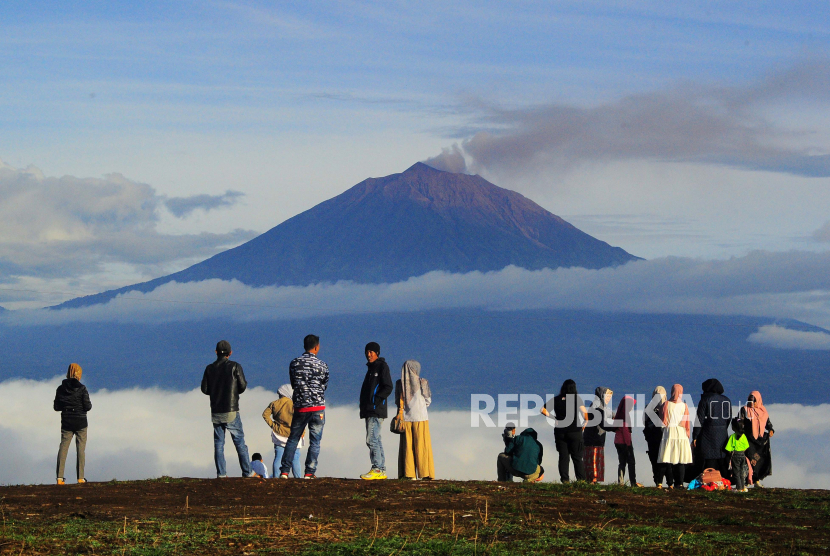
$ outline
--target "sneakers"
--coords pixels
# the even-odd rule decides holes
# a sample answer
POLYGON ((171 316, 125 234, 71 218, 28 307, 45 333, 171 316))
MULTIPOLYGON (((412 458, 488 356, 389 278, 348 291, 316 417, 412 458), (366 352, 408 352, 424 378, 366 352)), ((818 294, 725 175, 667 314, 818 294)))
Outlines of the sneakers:
POLYGON ((544 468, 540 466, 540 473, 539 477, 534 480, 534 482, 541 482, 544 478, 544 468))
POLYGON ((77 480, 78 484, 85 484, 87 481, 85 479, 81 478, 77 480))
POLYGON ((57 478, 57 485, 65 485, 65 481, 64 478, 57 478))
POLYGON ((373 468, 370 472, 360 475, 360 478, 366 480, 376 480, 387 479, 387 476, 385 472, 381 470, 373 468))
POLYGON ((262 478, 262 476, 256 472, 252 470, 251 474, 246 477, 247 478, 262 478))
POLYGON ((308 480, 310 480, 317 479, 316 475, 312 473, 306 473, 303 479, 308 480))
POLYGON ((287 473, 280 473, 279 478, 282 479, 287 479, 289 478, 289 474, 287 473))

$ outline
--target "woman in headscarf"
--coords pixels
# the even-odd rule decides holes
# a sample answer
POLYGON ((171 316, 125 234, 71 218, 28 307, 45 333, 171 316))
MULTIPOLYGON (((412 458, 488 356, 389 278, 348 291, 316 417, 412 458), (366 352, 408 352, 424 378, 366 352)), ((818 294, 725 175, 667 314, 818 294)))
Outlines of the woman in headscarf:
POLYGON ((662 413, 663 433, 660 450, 660 462, 671 467, 671 483, 670 488, 682 488, 683 484, 686 465, 692 463, 692 455, 690 441, 690 432, 689 412, 687 404, 682 401, 683 387, 679 384, 673 384, 668 402, 664 404, 662 413))
POLYGON ((548 405, 552 404, 556 421, 556 427, 554 432, 556 449, 559 455, 558 465, 561 483, 569 482, 569 456, 573 463, 576 480, 586 480, 583 459, 584 446, 582 432, 589 419, 583 401, 577 392, 575 381, 568 379, 563 384, 558 395, 546 404, 541 411, 543 415, 550 416, 548 405), (579 421, 580 416, 584 419, 581 425, 579 421))
POLYGON ((750 474, 752 483, 758 487, 763 487, 760 481, 772 474, 772 467, 770 445, 770 439, 774 434, 774 429, 759 391, 752 391, 748 397, 746 406, 741 408, 739 416, 743 423, 745 434, 749 442, 749 447, 746 451, 746 455, 752 467, 750 474))
POLYGON ((666 391, 663 386, 658 386, 654 389, 651 401, 647 405, 643 415, 644 425, 643 431, 648 447, 647 451, 651 464, 654 482, 658 488, 662 488, 664 477, 671 483, 670 476, 665 468, 665 464, 659 461, 660 450, 663 434, 663 425, 662 421, 663 407, 667 400, 666 391))
POLYGON ((87 388, 80 382, 82 375, 82 369, 80 365, 73 363, 68 366, 66 378, 57 389, 53 405, 53 410, 61 412, 61 439, 57 461, 56 477, 58 486, 65 484, 64 473, 66 460, 72 439, 75 438, 77 462, 76 466, 77 478, 78 483, 85 483, 85 448, 87 440, 87 430, 88 426, 87 413, 92 407, 87 388))
MULTIPOLYGON (((271 430, 271 437, 275 451, 275 456, 272 466, 272 476, 276 478, 280 477, 280 467, 286 443, 290 434, 294 410, 293 401, 293 387, 289 384, 284 384, 278 390, 279 398, 271 403, 263 412, 262 417, 271 430)), ((303 447, 303 438, 300 438, 292 463, 291 469, 295 479, 304 477, 299 450, 303 447)))
POLYGON ((594 399, 588 411, 589 415, 589 421, 583 432, 584 452, 584 459, 583 459, 586 481, 595 483, 604 481, 604 448, 606 440, 606 432, 612 429, 612 418, 610 405, 612 400, 613 391, 605 387, 596 387, 594 399))
POLYGON ((731 400, 723 394, 724 388, 717 379, 712 378, 705 381, 702 385, 703 392, 697 408, 696 421, 693 433, 694 458, 696 464, 693 475, 697 475, 705 469, 717 469, 723 477, 727 477, 729 470, 729 455, 723 450, 730 435, 729 431, 732 415, 731 400))
POLYGON ((615 414, 614 421, 616 430, 614 443, 618 456, 618 484, 625 485, 625 471, 627 465, 629 476, 629 485, 640 487, 644 486, 636 481, 636 465, 632 439, 632 418, 631 413, 637 401, 633 397, 625 396, 621 401, 615 414))
POLYGON ((420 378, 421 367, 419 362, 412 360, 407 360, 402 367, 402 378, 396 382, 395 393, 397 406, 403 409, 404 430, 401 435, 399 453, 398 472, 399 478, 414 479, 419 478, 428 480, 433 479, 435 475, 427 408, 431 403, 431 391, 427 380, 420 378))

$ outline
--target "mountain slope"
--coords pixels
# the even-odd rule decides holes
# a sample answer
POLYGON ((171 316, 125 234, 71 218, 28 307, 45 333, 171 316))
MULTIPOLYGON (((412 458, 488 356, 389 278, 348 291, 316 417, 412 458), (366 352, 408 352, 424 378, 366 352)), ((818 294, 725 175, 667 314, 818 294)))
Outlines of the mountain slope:
POLYGON ((518 193, 495 186, 480 177, 440 171, 418 162, 403 173, 365 180, 345 192, 290 219, 252 240, 179 272, 141 284, 69 301, 58 307, 82 306, 106 301, 119 293, 135 290, 147 292, 168 281, 191 282, 215 278, 227 280, 235 279, 252 286, 279 285, 299 285, 346 280, 368 283, 395 282, 436 270, 459 272, 500 270, 509 264, 531 269, 566 267, 601 268, 623 264, 636 258, 623 250, 591 237, 518 193))

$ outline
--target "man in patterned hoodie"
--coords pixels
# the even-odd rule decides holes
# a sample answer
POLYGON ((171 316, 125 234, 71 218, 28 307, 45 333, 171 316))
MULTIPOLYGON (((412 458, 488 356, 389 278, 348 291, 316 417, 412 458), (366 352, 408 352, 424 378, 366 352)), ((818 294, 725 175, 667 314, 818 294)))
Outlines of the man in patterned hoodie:
POLYGON ((329 373, 327 364, 317 357, 320 347, 319 336, 309 335, 304 338, 304 354, 290 362, 289 373, 293 394, 294 413, 292 418, 290 434, 284 451, 280 469, 280 479, 287 479, 298 443, 308 425, 309 431, 309 446, 306 459, 304 479, 316 479, 315 475, 323 430, 325 414, 325 391, 328 385, 329 373))

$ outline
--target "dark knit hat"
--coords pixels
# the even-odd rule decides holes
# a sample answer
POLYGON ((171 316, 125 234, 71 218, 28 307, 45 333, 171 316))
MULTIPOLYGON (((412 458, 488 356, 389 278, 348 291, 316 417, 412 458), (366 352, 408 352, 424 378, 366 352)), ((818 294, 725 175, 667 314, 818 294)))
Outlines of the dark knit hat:
POLYGON ((232 352, 230 343, 225 340, 222 340, 217 343, 216 348, 216 353, 222 353, 226 355, 232 352))
POLYGON ((371 351, 374 352, 379 355, 380 353, 380 347, 378 343, 376 342, 369 342, 366 346, 364 351, 367 352, 371 351))

